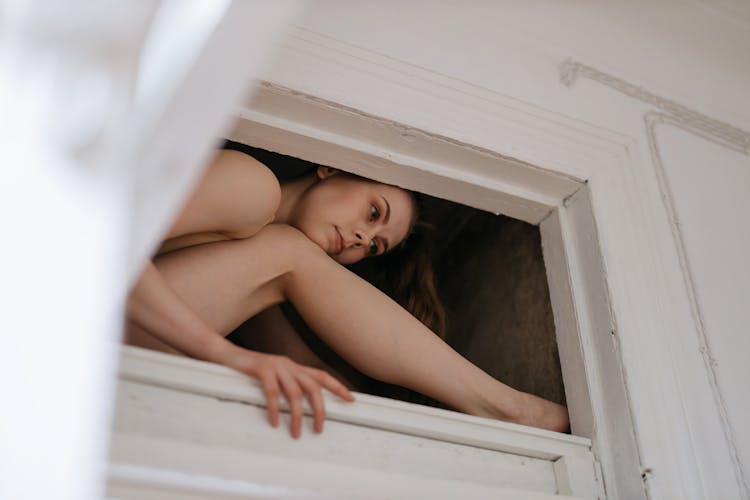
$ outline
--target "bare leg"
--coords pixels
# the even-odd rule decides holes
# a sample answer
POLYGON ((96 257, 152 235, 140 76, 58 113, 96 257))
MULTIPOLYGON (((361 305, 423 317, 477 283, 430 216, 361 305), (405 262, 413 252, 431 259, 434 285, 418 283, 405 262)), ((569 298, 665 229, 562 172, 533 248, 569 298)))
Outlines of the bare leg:
POLYGON ((410 388, 470 414, 495 418, 560 431, 567 431, 569 425, 567 410, 562 406, 513 389, 491 377, 461 356, 406 311, 376 288, 318 252, 311 252, 302 265, 296 265, 285 282, 284 294, 293 303, 305 320, 323 340, 363 373, 380 380, 410 388))
POLYGON ((174 252, 159 260, 157 265, 172 289, 212 327, 226 335, 245 319, 286 298, 292 302, 306 321, 324 341, 359 370, 371 377, 410 388, 470 414, 485 416, 561 431, 568 430, 567 412, 564 407, 515 390, 494 379, 466 360, 384 294, 331 259, 301 233, 289 227, 269 226, 249 240, 213 243, 174 252))

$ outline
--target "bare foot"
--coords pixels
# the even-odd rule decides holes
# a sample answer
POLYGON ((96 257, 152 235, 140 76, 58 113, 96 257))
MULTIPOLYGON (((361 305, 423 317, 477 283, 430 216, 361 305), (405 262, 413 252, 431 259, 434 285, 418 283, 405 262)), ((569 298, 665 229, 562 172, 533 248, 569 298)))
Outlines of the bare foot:
POLYGON ((490 401, 484 400, 482 405, 469 413, 481 416, 559 432, 569 432, 569 418, 567 408, 563 406, 531 394, 511 389, 504 386, 512 392, 506 393, 501 400, 490 401))
POLYGON ((570 431, 569 415, 566 407, 531 394, 520 392, 519 403, 520 415, 517 423, 530 426, 566 433, 570 431))

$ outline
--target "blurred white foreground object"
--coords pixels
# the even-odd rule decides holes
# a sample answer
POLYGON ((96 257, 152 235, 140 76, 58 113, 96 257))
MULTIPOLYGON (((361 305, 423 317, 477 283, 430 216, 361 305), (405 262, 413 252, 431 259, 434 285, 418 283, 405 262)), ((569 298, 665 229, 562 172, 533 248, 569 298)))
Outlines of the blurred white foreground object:
POLYGON ((300 2, 233 2, 217 0, 110 2, 80 0, 63 2, 6 2, 0 9, 0 208, 4 233, 0 266, 0 299, 3 323, 0 338, 0 392, 3 401, 0 422, 0 498, 96 498, 102 495, 117 344, 121 330, 122 307, 127 289, 198 175, 228 116, 270 49, 301 6, 300 2))

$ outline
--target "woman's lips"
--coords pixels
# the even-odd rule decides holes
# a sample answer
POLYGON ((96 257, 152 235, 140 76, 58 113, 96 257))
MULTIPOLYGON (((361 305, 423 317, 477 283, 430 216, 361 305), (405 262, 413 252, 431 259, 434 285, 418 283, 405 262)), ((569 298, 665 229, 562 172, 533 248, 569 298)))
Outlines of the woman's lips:
POLYGON ((340 254, 343 250, 344 246, 343 238, 337 226, 334 226, 336 233, 336 254, 340 254))

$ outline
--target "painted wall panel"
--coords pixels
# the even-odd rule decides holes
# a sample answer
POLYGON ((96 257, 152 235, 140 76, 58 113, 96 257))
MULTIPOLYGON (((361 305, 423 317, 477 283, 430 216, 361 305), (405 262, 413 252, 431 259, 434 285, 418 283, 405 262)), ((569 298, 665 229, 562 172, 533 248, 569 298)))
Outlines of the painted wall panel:
POLYGON ((658 128, 657 141, 684 248, 686 269, 694 291, 697 308, 694 312, 698 331, 685 332, 685 335, 703 335, 707 370, 712 370, 716 376, 718 404, 725 405, 727 431, 736 439, 737 455, 747 477, 750 460, 750 401, 744 381, 750 380, 750 365, 746 362, 750 347, 750 263, 750 224, 747 219, 750 209, 750 157, 721 146, 675 127, 658 128))

